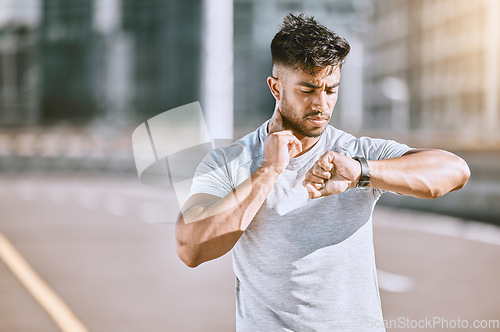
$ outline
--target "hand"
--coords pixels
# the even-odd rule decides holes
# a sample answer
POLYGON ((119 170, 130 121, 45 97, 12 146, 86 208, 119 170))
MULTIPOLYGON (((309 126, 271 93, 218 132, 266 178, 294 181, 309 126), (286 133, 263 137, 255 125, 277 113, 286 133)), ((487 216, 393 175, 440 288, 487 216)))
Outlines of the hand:
POLYGON ((327 151, 318 159, 306 174, 302 185, 307 189, 310 198, 317 198, 334 194, 340 194, 348 189, 356 186, 359 180, 361 173, 361 166, 359 162, 351 158, 332 151, 327 151))
POLYGON ((291 130, 283 130, 283 122, 279 107, 276 107, 269 123, 269 133, 264 143, 263 160, 261 167, 271 167, 277 174, 281 174, 288 165, 291 156, 302 151, 302 146, 300 141, 293 135, 291 130))

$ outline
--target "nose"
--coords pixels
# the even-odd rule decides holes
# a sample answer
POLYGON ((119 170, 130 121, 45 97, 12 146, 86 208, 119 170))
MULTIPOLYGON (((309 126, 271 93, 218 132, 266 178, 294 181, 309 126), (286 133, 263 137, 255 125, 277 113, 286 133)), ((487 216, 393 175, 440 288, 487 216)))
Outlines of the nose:
POLYGON ((328 108, 327 95, 325 91, 321 91, 318 93, 314 95, 316 95, 313 101, 312 106, 312 110, 316 111, 320 111, 323 112, 328 110, 328 108))

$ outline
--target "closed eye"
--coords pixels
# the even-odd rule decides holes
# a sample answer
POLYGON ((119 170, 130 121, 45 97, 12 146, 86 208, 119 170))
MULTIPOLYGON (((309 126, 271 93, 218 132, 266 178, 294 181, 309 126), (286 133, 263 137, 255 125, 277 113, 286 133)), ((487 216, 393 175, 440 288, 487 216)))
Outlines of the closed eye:
POLYGON ((302 93, 309 94, 314 92, 314 90, 301 90, 302 93))

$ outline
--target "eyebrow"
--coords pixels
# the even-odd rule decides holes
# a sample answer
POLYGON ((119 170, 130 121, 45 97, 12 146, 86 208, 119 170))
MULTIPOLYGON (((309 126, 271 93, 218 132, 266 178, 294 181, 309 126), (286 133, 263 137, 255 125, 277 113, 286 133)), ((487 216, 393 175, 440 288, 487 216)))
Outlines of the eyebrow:
MULTIPOLYGON (((303 81, 301 83, 300 81, 297 85, 306 87, 314 89, 318 89, 322 87, 320 86, 318 86, 309 82, 303 81)), ((340 82, 336 82, 338 83, 335 83, 331 86, 326 86, 326 89, 332 89, 338 86, 339 86, 340 82)))

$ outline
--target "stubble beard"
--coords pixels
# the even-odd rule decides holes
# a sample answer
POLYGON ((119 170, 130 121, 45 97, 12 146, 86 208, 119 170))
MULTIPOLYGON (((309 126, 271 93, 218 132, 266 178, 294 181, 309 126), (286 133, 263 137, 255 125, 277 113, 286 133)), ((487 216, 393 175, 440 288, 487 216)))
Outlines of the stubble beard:
POLYGON ((305 137, 314 138, 321 136, 325 129, 330 119, 329 117, 327 120, 326 126, 312 129, 307 128, 307 117, 314 116, 321 113, 312 111, 307 113, 304 117, 300 117, 296 115, 297 113, 289 103, 287 99, 283 96, 280 107, 282 117, 284 126, 289 128, 295 133, 305 137))

